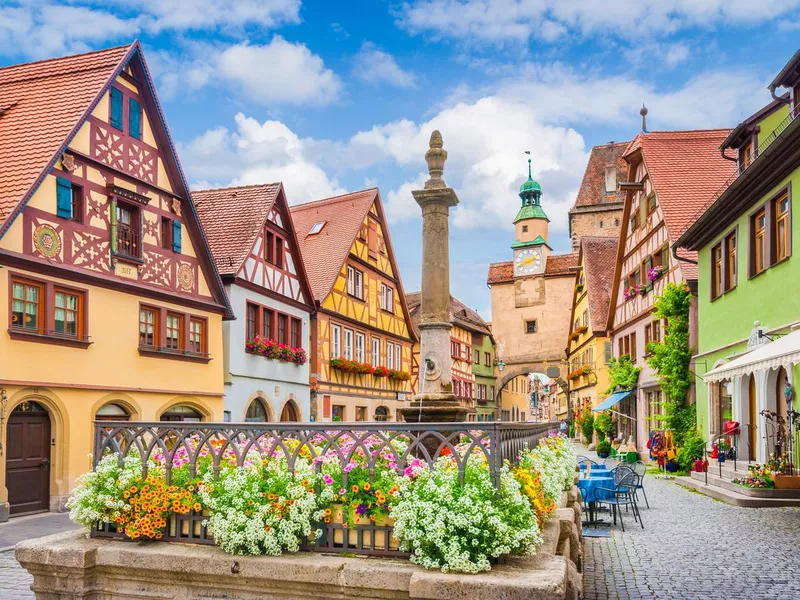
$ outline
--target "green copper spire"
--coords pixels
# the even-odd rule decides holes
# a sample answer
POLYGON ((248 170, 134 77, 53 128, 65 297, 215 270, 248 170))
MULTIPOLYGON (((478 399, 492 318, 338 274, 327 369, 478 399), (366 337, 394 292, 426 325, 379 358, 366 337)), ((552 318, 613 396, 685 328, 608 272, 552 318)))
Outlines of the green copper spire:
MULTIPOLYGON (((542 192, 541 187, 537 181, 532 179, 531 160, 529 156, 528 161, 528 179, 520 186, 519 196, 522 201, 522 206, 514 221, 515 223, 523 219, 536 218, 548 219, 540 204, 540 199, 542 192)), ((526 154, 530 155, 530 151, 525 151, 526 154)))

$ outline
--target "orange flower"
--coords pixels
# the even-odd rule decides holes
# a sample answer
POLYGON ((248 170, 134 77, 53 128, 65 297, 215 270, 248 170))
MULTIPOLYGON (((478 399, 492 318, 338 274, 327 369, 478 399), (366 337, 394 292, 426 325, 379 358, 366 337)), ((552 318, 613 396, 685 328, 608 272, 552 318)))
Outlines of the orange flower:
POLYGON ((369 482, 365 482, 363 485, 363 489, 368 492, 371 488, 371 484, 369 482))
POLYGON ((357 485, 353 485, 352 488, 352 492, 354 493, 358 493, 359 491, 359 486, 357 485))
POLYGON ((202 507, 201 507, 200 503, 195 503, 192 508, 197 512, 201 511, 202 507))

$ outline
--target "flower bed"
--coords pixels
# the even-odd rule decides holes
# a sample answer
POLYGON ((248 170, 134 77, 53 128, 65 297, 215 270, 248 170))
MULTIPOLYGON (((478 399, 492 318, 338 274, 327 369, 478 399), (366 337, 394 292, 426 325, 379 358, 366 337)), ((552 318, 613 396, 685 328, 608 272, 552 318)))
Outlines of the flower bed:
POLYGON ((307 354, 303 348, 290 346, 256 335, 255 338, 251 339, 246 342, 246 352, 263 356, 269 359, 279 360, 283 362, 291 362, 300 365, 307 363, 307 354))
MULTIPOLYGON (((309 431, 302 441, 292 434, 278 436, 270 429, 254 439, 251 431, 230 437, 203 436, 196 430, 162 426, 153 450, 143 460, 127 435, 142 428, 120 428, 111 434, 124 437, 126 444, 106 443, 106 449, 126 448, 127 456, 106 451, 93 470, 81 477, 68 503, 71 519, 89 528, 114 527, 117 536, 143 540, 174 539, 174 519, 192 512, 213 535, 213 540, 225 553, 278 555, 318 544, 324 551, 338 543, 346 551, 362 550, 356 534, 369 529, 371 546, 408 553, 413 563, 446 571, 476 572, 490 569, 490 560, 506 555, 533 554, 541 539, 540 530, 558 502, 561 492, 573 486, 576 460, 573 444, 561 436, 545 437, 533 448, 522 451, 515 466, 492 467, 498 425, 485 432, 464 430, 450 443, 445 441, 434 459, 413 458, 421 436, 390 431, 309 431)), ((107 425, 97 425, 101 434, 112 429, 107 425)))

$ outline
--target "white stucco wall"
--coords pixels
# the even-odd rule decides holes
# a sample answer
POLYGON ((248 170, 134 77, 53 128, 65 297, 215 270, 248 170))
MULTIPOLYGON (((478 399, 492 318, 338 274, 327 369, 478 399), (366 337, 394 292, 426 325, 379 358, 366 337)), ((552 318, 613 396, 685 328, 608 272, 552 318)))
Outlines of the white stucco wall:
POLYGON ((272 420, 277 421, 286 402, 293 399, 301 412, 301 420, 308 421, 310 414, 310 322, 309 313, 290 305, 236 285, 226 285, 226 290, 237 320, 224 322, 225 362, 226 369, 225 384, 225 411, 229 411, 231 422, 243 421, 249 404, 257 395, 265 400, 272 412, 272 420), (309 361, 300 366, 245 353, 246 333, 246 303, 248 299, 259 304, 272 307, 276 310, 301 319, 303 346, 309 356, 309 361))

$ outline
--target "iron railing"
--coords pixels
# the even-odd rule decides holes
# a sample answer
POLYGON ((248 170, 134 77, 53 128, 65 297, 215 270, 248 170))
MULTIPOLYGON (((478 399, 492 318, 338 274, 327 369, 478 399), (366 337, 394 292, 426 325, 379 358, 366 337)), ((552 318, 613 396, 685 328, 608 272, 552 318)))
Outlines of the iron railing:
MULTIPOLYGON (((442 455, 452 455, 463 482, 468 456, 478 454, 485 458, 494 483, 499 488, 501 469, 505 461, 515 462, 524 447, 534 448, 541 439, 558 431, 558 423, 513 423, 491 422, 423 423, 387 422, 323 423, 185 423, 104 421, 95 422, 93 461, 95 467, 107 454, 118 454, 120 461, 130 455, 140 458, 145 477, 149 461, 154 460, 163 466, 166 483, 170 484, 176 457, 187 459, 191 479, 198 475, 198 457, 211 457, 211 468, 214 477, 219 476, 222 462, 240 469, 253 458, 253 453, 268 457, 280 451, 286 459, 288 472, 294 473, 298 458, 335 455, 343 466, 356 459, 363 462, 373 482, 381 454, 390 455, 399 474, 413 462, 431 468, 442 455)), ((392 533, 391 525, 372 523, 350 527, 332 522, 314 524, 323 532, 320 538, 303 546, 308 550, 378 555, 404 555, 392 533)), ((184 515, 172 514, 163 533, 163 540, 213 544, 213 535, 202 523, 207 517, 200 512, 192 511, 184 515)), ((92 536, 125 538, 113 524, 98 524, 92 531, 92 536)), ((342 482, 347 487, 348 472, 342 468, 342 482)), ((321 462, 315 462, 315 469, 322 470, 321 462)))
MULTIPOLYGON (((714 445, 723 439, 727 447, 724 451, 725 453, 725 460, 721 461, 717 459, 719 472, 719 477, 722 478, 722 469, 725 462, 729 459, 733 461, 734 472, 738 470, 738 461, 743 460, 740 451, 746 448, 745 454, 748 466, 755 461, 754 454, 757 443, 757 430, 755 425, 748 424, 740 425, 731 433, 722 432, 711 437, 706 443, 704 447, 706 455, 713 450, 714 445), (742 443, 742 436, 744 433, 744 443, 742 443)), ((709 468, 704 469, 705 484, 708 485, 708 476, 709 468)))

